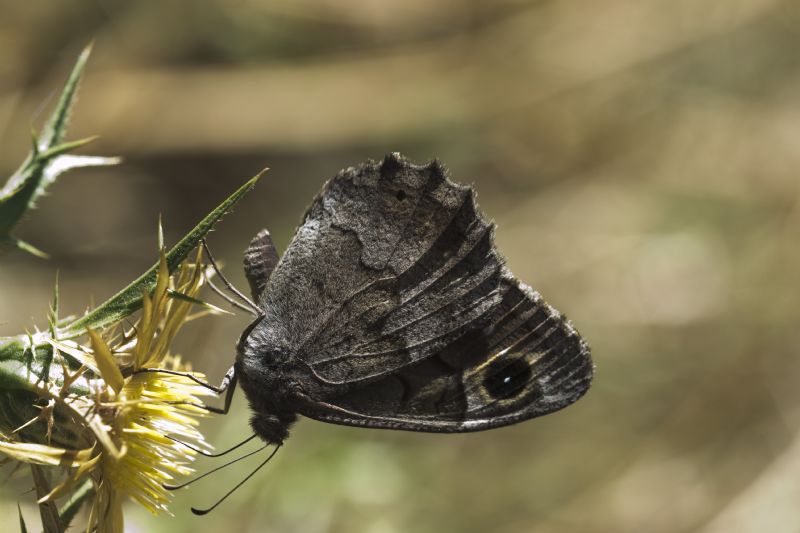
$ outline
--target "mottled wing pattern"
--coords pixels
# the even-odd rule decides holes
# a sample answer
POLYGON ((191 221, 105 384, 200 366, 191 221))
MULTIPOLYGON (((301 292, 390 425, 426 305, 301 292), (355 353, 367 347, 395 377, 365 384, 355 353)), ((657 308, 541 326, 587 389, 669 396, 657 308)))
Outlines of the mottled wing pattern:
POLYGON ((270 339, 289 353, 310 376, 304 376, 303 415, 338 423, 430 431, 469 431, 503 425, 550 412, 572 403, 587 390, 593 371, 588 349, 568 322, 508 272, 493 244, 493 227, 478 212, 471 189, 451 182, 437 161, 425 166, 414 165, 394 154, 379 164, 370 163, 343 171, 328 183, 309 209, 302 226, 269 281, 264 302, 270 339))
POLYGON ((447 432, 474 431, 506 425, 549 413, 567 406, 582 396, 590 385, 593 369, 588 347, 567 320, 542 300, 540 296, 527 286, 517 282, 506 271, 498 287, 502 298, 482 325, 468 330, 455 341, 431 357, 348 391, 343 390, 321 405, 306 398, 310 411, 307 415, 322 420, 353 425, 447 432))

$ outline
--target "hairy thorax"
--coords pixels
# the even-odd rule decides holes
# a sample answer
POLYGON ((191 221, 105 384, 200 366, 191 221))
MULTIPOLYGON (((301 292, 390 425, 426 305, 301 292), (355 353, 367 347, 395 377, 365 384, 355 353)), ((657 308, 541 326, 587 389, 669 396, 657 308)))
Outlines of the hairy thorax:
POLYGON ((258 318, 245 332, 239 342, 235 367, 237 378, 248 399, 252 411, 251 424, 254 431, 266 442, 280 444, 288 437, 290 427, 297 419, 296 409, 292 405, 289 388, 292 382, 286 379, 282 370, 288 357, 285 351, 272 345, 269 334, 261 326, 258 318))

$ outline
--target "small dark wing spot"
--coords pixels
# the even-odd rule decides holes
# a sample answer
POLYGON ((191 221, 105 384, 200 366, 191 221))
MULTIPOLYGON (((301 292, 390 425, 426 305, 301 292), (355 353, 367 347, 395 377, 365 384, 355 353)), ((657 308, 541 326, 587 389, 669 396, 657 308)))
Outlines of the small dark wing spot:
POLYGON ((401 190, 398 190, 396 194, 396 197, 398 201, 402 201, 406 198, 406 194, 405 191, 401 190))

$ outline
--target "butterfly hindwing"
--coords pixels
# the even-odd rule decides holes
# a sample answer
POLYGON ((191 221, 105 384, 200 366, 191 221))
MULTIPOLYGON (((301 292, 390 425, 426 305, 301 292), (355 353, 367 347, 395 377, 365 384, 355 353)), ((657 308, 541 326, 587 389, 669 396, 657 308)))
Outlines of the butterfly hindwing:
POLYGON ((501 283, 502 300, 494 309, 487 323, 480 328, 467 331, 458 339, 435 355, 360 387, 332 395, 324 404, 308 401, 306 416, 322 420, 354 425, 448 432, 473 431, 506 425, 549 413, 573 403, 588 389, 592 375, 592 365, 588 348, 569 323, 529 288, 505 276, 501 283))
POLYGON ((302 389, 298 393, 301 414, 336 423, 427 431, 469 431, 505 425, 553 411, 574 402, 588 388, 593 370, 588 348, 568 322, 528 287, 514 280, 493 244, 493 226, 479 214, 471 189, 451 182, 438 163, 418 167, 393 154, 379 164, 370 163, 343 171, 330 181, 313 203, 295 237, 270 278, 262 302, 265 312, 262 339, 290 355, 285 373, 295 376, 302 389))

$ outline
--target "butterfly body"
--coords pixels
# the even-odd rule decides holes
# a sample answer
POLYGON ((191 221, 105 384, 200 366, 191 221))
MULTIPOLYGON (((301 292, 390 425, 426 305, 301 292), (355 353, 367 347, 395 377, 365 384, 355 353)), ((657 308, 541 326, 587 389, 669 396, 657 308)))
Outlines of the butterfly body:
POLYGON ((254 298, 262 313, 243 334, 237 347, 236 375, 251 404, 253 429, 268 442, 282 443, 298 414, 324 421, 347 425, 432 432, 466 432, 503 426, 552 412, 576 401, 589 387, 593 369, 588 347, 567 320, 511 274, 493 243, 494 228, 478 211, 471 188, 450 181, 438 161, 420 167, 393 153, 380 163, 370 162, 346 169, 330 180, 311 204, 293 240, 279 261, 267 232, 258 233, 245 254, 245 269, 254 298))

